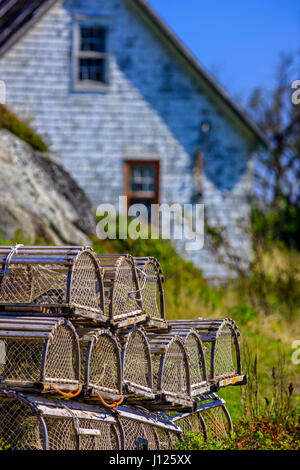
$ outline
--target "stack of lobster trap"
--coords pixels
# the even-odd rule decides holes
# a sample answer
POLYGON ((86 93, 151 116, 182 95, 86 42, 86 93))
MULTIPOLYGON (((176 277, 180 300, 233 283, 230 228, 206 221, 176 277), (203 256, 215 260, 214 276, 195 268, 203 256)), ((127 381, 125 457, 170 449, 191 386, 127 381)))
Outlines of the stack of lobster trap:
POLYGON ((37 450, 97 450, 172 449, 184 434, 190 430, 201 433, 205 439, 219 439, 229 434, 232 429, 232 422, 224 401, 215 394, 220 387, 245 384, 245 377, 242 373, 239 343, 239 332, 235 323, 230 319, 210 320, 203 319, 167 321, 165 317, 163 275, 158 261, 152 257, 134 258, 129 255, 97 255, 89 247, 49 247, 16 245, 0 247, 0 378, 0 438, 10 449, 37 450))

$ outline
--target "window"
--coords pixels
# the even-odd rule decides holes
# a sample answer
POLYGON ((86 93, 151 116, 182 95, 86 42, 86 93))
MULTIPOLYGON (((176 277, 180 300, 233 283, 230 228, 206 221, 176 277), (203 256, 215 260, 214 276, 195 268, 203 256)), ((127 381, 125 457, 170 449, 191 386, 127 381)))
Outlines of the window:
POLYGON ((108 27, 102 25, 82 23, 76 23, 74 31, 73 73, 74 75, 74 87, 77 89, 90 90, 104 88, 108 83, 108 27))
POLYGON ((138 203, 146 205, 150 210, 151 204, 158 204, 159 200, 159 161, 126 161, 125 166, 125 195, 128 197, 128 206, 138 203))

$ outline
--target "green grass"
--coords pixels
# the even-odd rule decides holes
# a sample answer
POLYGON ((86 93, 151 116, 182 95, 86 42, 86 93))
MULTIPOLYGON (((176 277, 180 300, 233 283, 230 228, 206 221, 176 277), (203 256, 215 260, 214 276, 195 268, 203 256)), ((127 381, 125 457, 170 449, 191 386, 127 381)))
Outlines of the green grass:
POLYGON ((12 133, 32 146, 33 148, 42 152, 46 152, 48 150, 47 146, 40 136, 36 134, 36 132, 32 130, 30 126, 20 120, 15 114, 8 110, 5 106, 0 104, 0 129, 3 128, 8 130, 12 133))

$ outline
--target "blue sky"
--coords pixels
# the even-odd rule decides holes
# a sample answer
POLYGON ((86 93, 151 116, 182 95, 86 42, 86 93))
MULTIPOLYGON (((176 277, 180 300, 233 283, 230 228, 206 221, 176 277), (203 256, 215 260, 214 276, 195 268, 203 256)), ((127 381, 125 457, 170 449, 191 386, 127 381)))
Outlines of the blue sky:
MULTIPOLYGON (((274 82, 274 75, 280 52, 293 53, 300 50, 300 0, 148 0, 157 12, 161 16, 199 60, 206 69, 212 73, 232 96, 238 98, 243 104, 255 86, 263 86, 270 89, 274 82)), ((300 79, 300 67, 299 74, 295 79, 300 79)))

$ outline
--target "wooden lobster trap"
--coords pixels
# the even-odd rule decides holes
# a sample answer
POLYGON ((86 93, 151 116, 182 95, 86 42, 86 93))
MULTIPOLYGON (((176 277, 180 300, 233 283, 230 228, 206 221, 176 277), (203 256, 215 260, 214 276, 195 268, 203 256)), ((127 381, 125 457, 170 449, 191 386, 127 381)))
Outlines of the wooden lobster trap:
POLYGON ((0 319, 0 389, 28 390, 48 392, 61 391, 67 393, 78 391, 80 384, 80 361, 79 340, 73 325, 65 319, 49 319, 34 317, 2 317, 0 319))
POLYGON ((159 262, 153 257, 135 257, 134 260, 139 280, 143 311, 146 313, 148 322, 146 326, 147 330, 158 331, 168 331, 168 324, 165 318, 165 309, 163 283, 164 279, 159 262))
POLYGON ((208 380, 204 350, 201 338, 195 329, 186 328, 179 326, 178 328, 174 327, 171 330, 170 335, 174 336, 178 334, 184 343, 188 356, 190 373, 191 393, 192 397, 196 397, 203 394, 211 391, 211 385, 208 380))
POLYGON ((241 359, 239 340, 239 331, 234 321, 230 319, 216 319, 208 320, 201 319, 197 320, 177 320, 170 322, 171 328, 175 334, 179 328, 194 328, 201 337, 205 355, 208 378, 211 384, 215 384, 217 388, 229 385, 244 385, 246 382, 246 376, 242 374, 241 359))
POLYGON ((179 427, 180 427, 184 434, 188 432, 192 432, 203 436, 204 441, 221 441, 221 440, 229 437, 233 431, 233 427, 231 417, 225 403, 225 400, 221 399, 215 394, 203 395, 193 413, 181 413, 170 417, 170 420, 179 427))
POLYGON ((122 348, 122 369, 123 391, 129 401, 134 402, 147 399, 154 400, 155 396, 153 392, 153 387, 152 366, 150 345, 144 329, 136 326, 128 331, 120 331, 119 336, 118 335, 122 348))
POLYGON ((153 373, 153 389, 156 396, 156 400, 155 404, 149 403, 149 408, 162 409, 171 409, 175 407, 186 409, 193 409, 193 404, 190 375, 189 358, 186 348, 182 340, 179 336, 156 334, 151 333, 148 335, 151 349, 153 373))
POLYGON ((106 324, 116 329, 132 326, 146 321, 146 316, 142 310, 142 302, 139 285, 139 282, 134 262, 132 257, 128 255, 97 255, 98 263, 104 273, 105 306, 106 324))
POLYGON ((120 344, 116 337, 109 331, 105 329, 87 329, 81 328, 76 331, 80 338, 82 373, 82 378, 84 382, 84 395, 87 397, 108 400, 120 400, 122 393, 122 375, 121 352, 120 344))
POLYGON ((67 316, 79 321, 97 321, 104 320, 104 296, 103 277, 94 253, 90 248, 82 247, 48 247, 15 245, 17 246, 0 246, 0 264, 2 268, 0 272, 0 305, 3 311, 11 312, 15 315, 34 315, 67 316))
POLYGON ((97 407, 70 402, 47 400, 41 398, 28 396, 19 393, 2 391, 0 395, 0 436, 10 450, 119 450, 124 448, 124 437, 123 430, 118 420, 105 410, 97 407))
POLYGON ((166 418, 157 414, 152 413, 145 409, 140 407, 132 408, 124 407, 118 409, 118 416, 124 430, 125 446, 125 450, 171 450, 179 440, 182 431, 176 425, 166 418))

